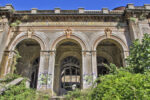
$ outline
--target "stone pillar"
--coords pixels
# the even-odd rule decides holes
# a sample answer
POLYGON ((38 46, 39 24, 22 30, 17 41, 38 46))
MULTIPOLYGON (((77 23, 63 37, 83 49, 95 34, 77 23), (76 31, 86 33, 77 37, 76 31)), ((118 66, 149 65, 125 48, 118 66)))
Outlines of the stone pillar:
POLYGON ((126 60, 126 59, 129 55, 129 51, 123 51, 123 53, 121 53, 121 55, 123 59, 123 66, 126 66, 127 65, 126 60))
POLYGON ((92 59, 91 55, 91 51, 82 51, 82 81, 83 87, 82 88, 84 89, 89 88, 92 84, 93 80, 92 75, 92 67, 91 62, 92 64, 92 60, 91 57, 92 59))
POLYGON ((83 14, 85 12, 84 9, 85 8, 78 8, 78 10, 79 14, 83 14))
POLYGON ((96 50, 94 51, 92 51, 92 71, 93 79, 93 83, 97 78, 97 57, 96 50))
POLYGON ((36 14, 38 9, 36 8, 32 8, 31 11, 32 14, 36 14))
POLYGON ((1 66, 0 69, 0 77, 4 77, 5 76, 7 71, 7 67, 9 60, 10 56, 9 58, 10 52, 9 51, 5 51, 3 56, 2 63, 0 65, 1 66))
POLYGON ((62 11, 61 10, 60 8, 55 8, 54 12, 56 13, 54 14, 58 14, 62 11))
POLYGON ((54 74, 55 61, 55 51, 50 51, 50 57, 49 62, 48 75, 49 75, 48 82, 48 87, 50 91, 51 89, 52 95, 54 95, 54 91, 53 93, 54 89, 53 90, 54 82, 54 76, 55 72, 54 74))
MULTIPOLYGON (((9 33, 9 27, 8 20, 6 16, 2 16, 2 20, 1 18, 0 23, 2 26, 0 30, 1 30, 0 33, 0 64, 2 63, 2 59, 5 49, 8 37, 9 33)), ((1 67, 2 66, 0 66, 0 67, 1 67)))
POLYGON ((40 61, 39 68, 38 77, 37 90, 47 90, 48 86, 47 88, 48 82, 48 77, 49 79, 48 73, 49 61, 50 55, 49 51, 41 51, 40 54, 40 61))
POLYGON ((133 41, 140 38, 141 36, 140 29, 138 21, 138 18, 134 17, 130 17, 128 21, 129 23, 129 28, 131 40, 133 41))

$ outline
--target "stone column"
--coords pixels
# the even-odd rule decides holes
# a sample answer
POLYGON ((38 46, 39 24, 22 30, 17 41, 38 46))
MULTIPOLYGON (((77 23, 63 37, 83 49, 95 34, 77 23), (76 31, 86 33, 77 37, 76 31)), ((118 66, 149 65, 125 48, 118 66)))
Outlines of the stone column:
POLYGON ((91 51, 82 51, 82 81, 83 87, 82 88, 84 89, 89 88, 92 84, 93 80, 92 75, 92 67, 91 63, 92 63, 91 55, 91 51))
MULTIPOLYGON (((8 20, 6 16, 2 16, 2 20, 0 20, 1 27, 0 28, 0 64, 2 63, 2 59, 3 55, 5 52, 4 53, 6 45, 9 34, 10 26, 9 28, 8 20)), ((0 67, 1 67, 2 66, 0 66, 0 67)))
POLYGON ((40 54, 40 62, 39 66, 38 79, 37 90, 47 90, 48 80, 48 76, 49 78, 48 74, 49 62, 50 55, 49 51, 41 51, 40 54))
POLYGON ((97 57, 96 50, 92 51, 92 71, 93 79, 93 83, 97 78, 97 57))
POLYGON ((140 32, 140 28, 138 22, 138 18, 134 17, 133 17, 132 21, 131 19, 128 20, 129 24, 129 28, 131 40, 133 41, 139 38, 140 38, 141 34, 140 32), (134 19, 134 20, 133 21, 133 19, 134 19))
POLYGON ((53 93, 54 89, 53 90, 54 82, 54 74, 55 60, 55 51, 50 51, 50 57, 49 62, 48 75, 49 75, 48 82, 48 86, 49 90, 51 90, 52 95, 54 95, 54 91, 53 93))
POLYGON ((1 66, 0 69, 0 77, 4 77, 6 75, 7 71, 8 61, 9 63, 10 57, 10 51, 5 51, 3 57, 2 61, 0 65, 1 66))
POLYGON ((123 51, 123 53, 121 53, 123 60, 123 66, 126 66, 127 65, 126 60, 126 59, 129 55, 129 51, 123 51))

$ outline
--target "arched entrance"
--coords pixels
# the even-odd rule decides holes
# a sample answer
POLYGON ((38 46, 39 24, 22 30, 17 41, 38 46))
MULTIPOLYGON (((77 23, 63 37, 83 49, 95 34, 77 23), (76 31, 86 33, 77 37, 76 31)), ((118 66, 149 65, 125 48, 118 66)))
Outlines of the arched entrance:
POLYGON ((27 77, 30 81, 30 86, 31 88, 35 88, 37 87, 38 71, 39 67, 40 55, 40 49, 41 51, 40 45, 36 40, 32 39, 24 39, 26 40, 22 40, 18 45, 17 43, 16 49, 19 53, 20 57, 21 56, 17 61, 16 68, 17 69, 13 72, 16 73, 24 77, 27 77))
POLYGON ((81 88, 82 85, 81 81, 82 69, 81 65, 82 66, 81 45, 80 47, 79 43, 74 40, 70 39, 65 39, 61 41, 57 44, 56 51, 55 65, 54 84, 54 90, 57 94, 58 95, 63 95, 67 93, 68 91, 72 91, 75 88, 81 88))
POLYGON ((72 56, 67 56, 69 57, 64 58, 62 62, 61 63, 61 81, 60 85, 61 83, 61 88, 65 89, 67 91, 71 91, 73 90, 72 86, 74 86, 78 88, 80 88, 80 63, 78 59, 72 56))
POLYGON ((97 76, 103 75, 108 73, 109 72, 108 70, 104 65, 104 64, 108 64, 108 66, 111 62, 112 63, 119 67, 123 66, 123 50, 120 45, 120 44, 115 41, 111 39, 105 39, 101 41, 98 45, 96 50, 97 52, 97 76))

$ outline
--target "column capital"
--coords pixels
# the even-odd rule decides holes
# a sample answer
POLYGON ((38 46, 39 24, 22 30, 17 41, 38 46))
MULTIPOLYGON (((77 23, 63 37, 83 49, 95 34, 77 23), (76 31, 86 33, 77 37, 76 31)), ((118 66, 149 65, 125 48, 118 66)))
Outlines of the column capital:
POLYGON ((42 53, 46 54, 44 53, 52 55, 56 53, 56 50, 44 50, 40 52, 42 53))
POLYGON ((82 50, 82 54, 85 55, 92 55, 96 54, 96 50, 82 50))
POLYGON ((86 56, 87 55, 91 55, 91 51, 86 50, 82 50, 82 55, 86 56))

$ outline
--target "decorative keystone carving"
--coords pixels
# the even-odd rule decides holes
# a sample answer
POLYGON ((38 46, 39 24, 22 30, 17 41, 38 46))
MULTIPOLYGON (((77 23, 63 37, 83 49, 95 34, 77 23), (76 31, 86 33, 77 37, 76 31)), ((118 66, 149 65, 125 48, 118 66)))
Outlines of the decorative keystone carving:
POLYGON ((105 30, 105 34, 107 38, 111 38, 110 37, 112 34, 112 30, 110 28, 106 28, 105 30))
POLYGON ((72 36, 72 31, 70 27, 69 27, 65 30, 66 38, 70 38, 71 34, 72 36))
POLYGON ((33 34, 33 32, 30 28, 27 30, 27 34, 28 38, 31 38, 33 34))

